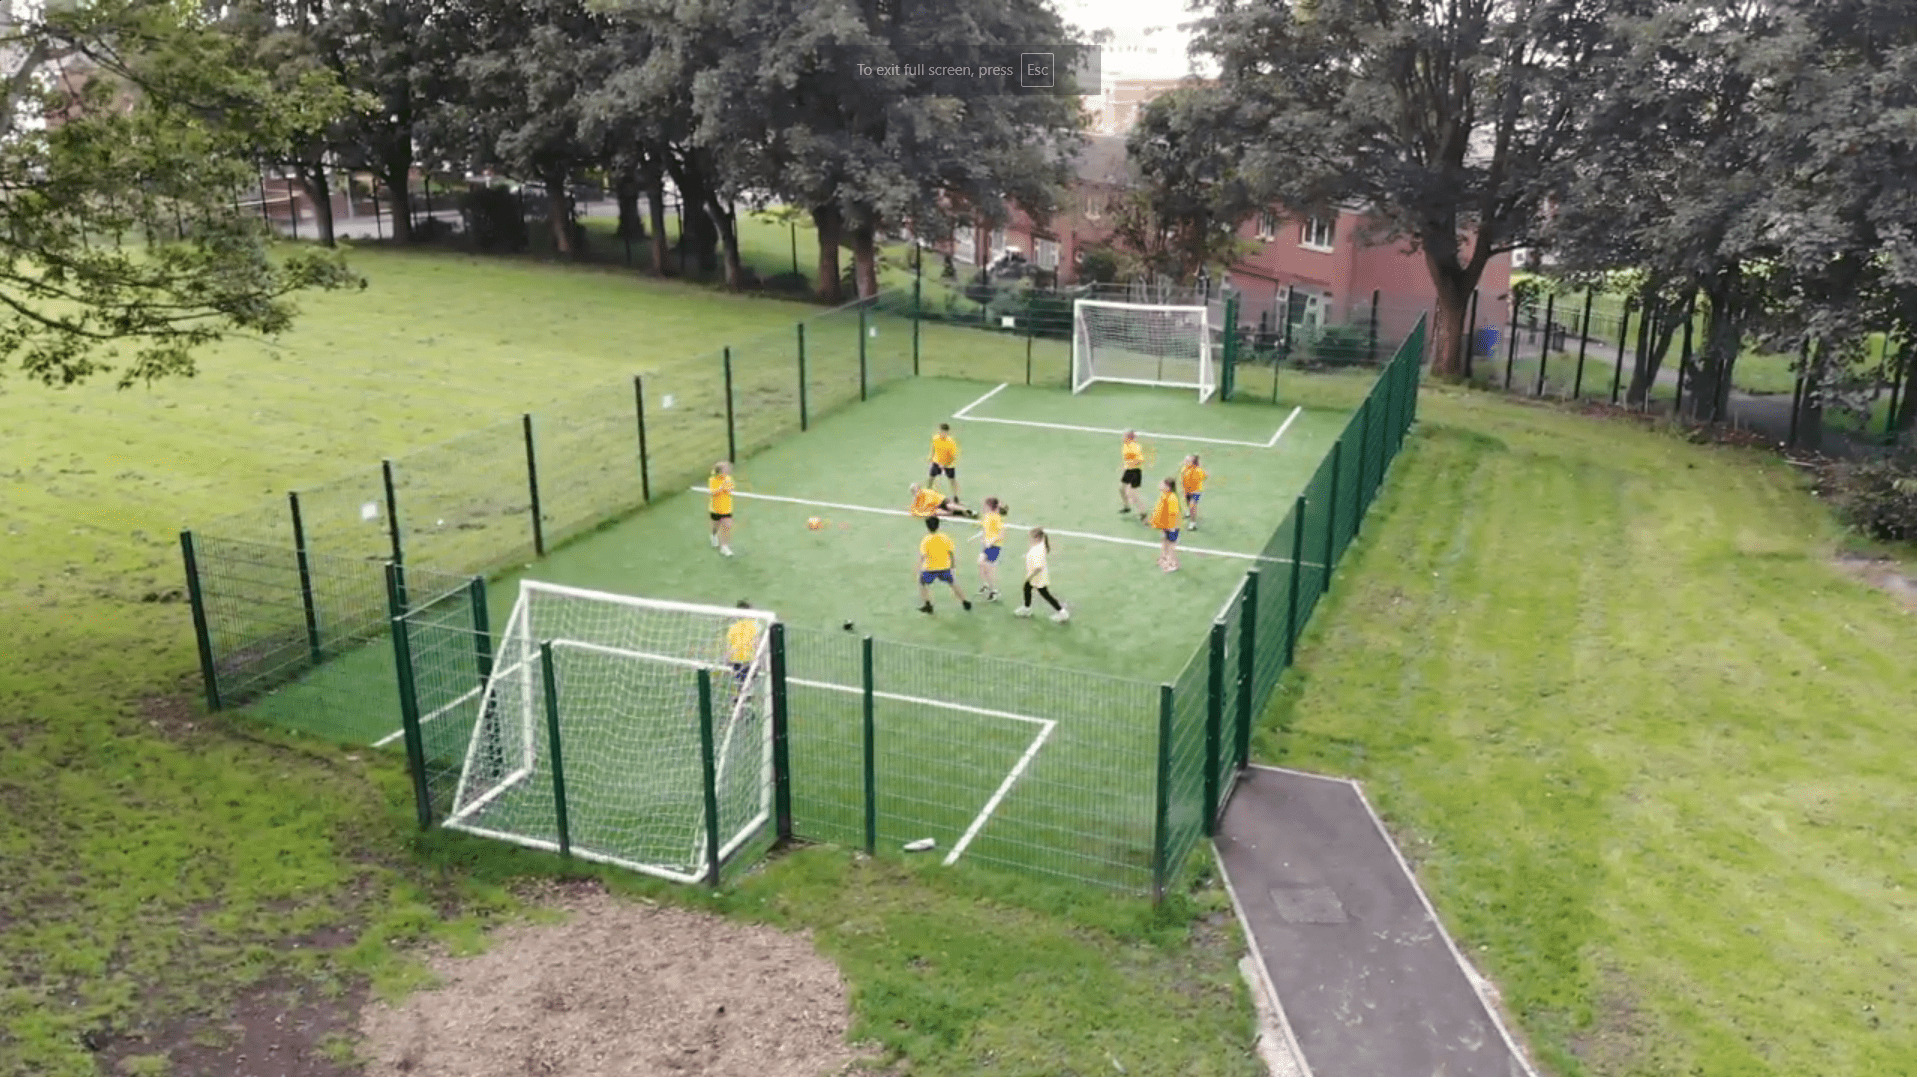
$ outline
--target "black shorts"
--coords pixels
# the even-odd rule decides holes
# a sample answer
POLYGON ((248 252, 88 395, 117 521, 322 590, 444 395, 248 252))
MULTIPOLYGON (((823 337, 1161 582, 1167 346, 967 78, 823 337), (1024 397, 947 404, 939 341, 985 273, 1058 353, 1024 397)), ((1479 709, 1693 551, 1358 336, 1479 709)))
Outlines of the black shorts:
POLYGON ((731 513, 709 513, 711 521, 716 522, 731 519, 731 513))
POLYGON ((939 477, 941 473, 946 477, 956 479, 956 467, 946 467, 933 463, 929 469, 928 478, 935 479, 939 477))
POLYGON ((1142 468, 1128 468, 1121 474, 1121 484, 1134 488, 1142 487, 1142 468))

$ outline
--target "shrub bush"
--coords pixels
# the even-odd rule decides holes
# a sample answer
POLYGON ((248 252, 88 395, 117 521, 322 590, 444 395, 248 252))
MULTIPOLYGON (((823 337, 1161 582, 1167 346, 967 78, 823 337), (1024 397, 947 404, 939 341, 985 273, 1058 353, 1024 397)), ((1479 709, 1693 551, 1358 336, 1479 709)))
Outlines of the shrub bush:
POLYGON ((1826 472, 1820 489, 1847 524, 1872 538, 1883 541, 1917 541, 1917 454, 1834 464, 1826 472))

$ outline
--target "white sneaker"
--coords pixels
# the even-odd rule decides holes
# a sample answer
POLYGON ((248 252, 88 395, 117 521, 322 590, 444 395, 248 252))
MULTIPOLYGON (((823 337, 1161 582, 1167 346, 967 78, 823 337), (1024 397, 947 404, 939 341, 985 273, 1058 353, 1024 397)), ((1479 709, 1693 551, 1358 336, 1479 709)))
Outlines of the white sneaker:
POLYGON ((734 556, 733 551, 727 546, 723 546, 719 548, 723 556, 730 557, 734 556))
POLYGON ((709 534, 710 545, 716 549, 719 545, 719 541, 716 534, 709 534))
POLYGON ((1056 623, 1063 623, 1070 619, 1069 608, 1062 608, 1051 616, 1050 620, 1056 623))
POLYGON ((1013 611, 1015 616, 1020 617, 1027 617, 1031 616, 1031 609, 1025 605, 1017 608, 1013 611))

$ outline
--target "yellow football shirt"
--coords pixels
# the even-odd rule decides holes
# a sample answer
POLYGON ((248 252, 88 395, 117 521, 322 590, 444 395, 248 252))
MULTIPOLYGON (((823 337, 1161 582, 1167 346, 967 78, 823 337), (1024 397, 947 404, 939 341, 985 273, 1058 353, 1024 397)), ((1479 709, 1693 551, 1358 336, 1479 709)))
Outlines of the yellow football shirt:
POLYGON ((1128 469, 1142 468, 1144 460, 1144 451, 1142 445, 1138 442, 1133 440, 1123 442, 1122 447, 1124 466, 1128 469))
POLYGON ((994 512, 987 512, 982 516, 983 545, 988 547, 1000 545, 1003 531, 1003 519, 1001 514, 994 512))
POLYGON ((954 467, 959 452, 956 440, 947 435, 942 433, 933 436, 931 444, 931 461, 942 467, 954 467))
POLYGON ((741 619, 733 623, 727 630, 727 644, 730 662, 745 663, 751 661, 758 635, 759 627, 757 620, 741 619))
POLYGON ((714 514, 729 515, 733 512, 732 498, 734 487, 734 478, 730 475, 713 474, 708 480, 709 500, 709 511, 714 514))
POLYGON ((1180 513, 1176 496, 1168 491, 1161 494, 1149 518, 1150 526, 1160 530, 1173 530, 1178 528, 1180 513))
POLYGON ((910 510, 913 515, 922 517, 931 516, 944 500, 943 495, 929 488, 920 490, 915 496, 910 510))
POLYGON ((1181 483, 1186 494, 1202 493, 1207 473, 1199 466, 1188 466, 1181 469, 1181 483))
POLYGON ((931 533, 921 540, 920 549, 924 571, 937 571, 948 570, 952 568, 955 550, 952 540, 942 533, 931 533))

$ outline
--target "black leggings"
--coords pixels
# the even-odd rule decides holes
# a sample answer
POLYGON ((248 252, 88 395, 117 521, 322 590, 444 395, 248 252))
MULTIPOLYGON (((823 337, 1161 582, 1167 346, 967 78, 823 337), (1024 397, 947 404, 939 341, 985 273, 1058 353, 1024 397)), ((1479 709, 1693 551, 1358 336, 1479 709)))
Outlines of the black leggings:
MULTIPOLYGON (((1041 587, 1036 589, 1038 594, 1044 598, 1055 610, 1062 610, 1062 605, 1051 593, 1048 587, 1041 587)), ((1029 608, 1032 604, 1034 588, 1028 581, 1024 586, 1023 592, 1024 598, 1024 605, 1029 608)))

